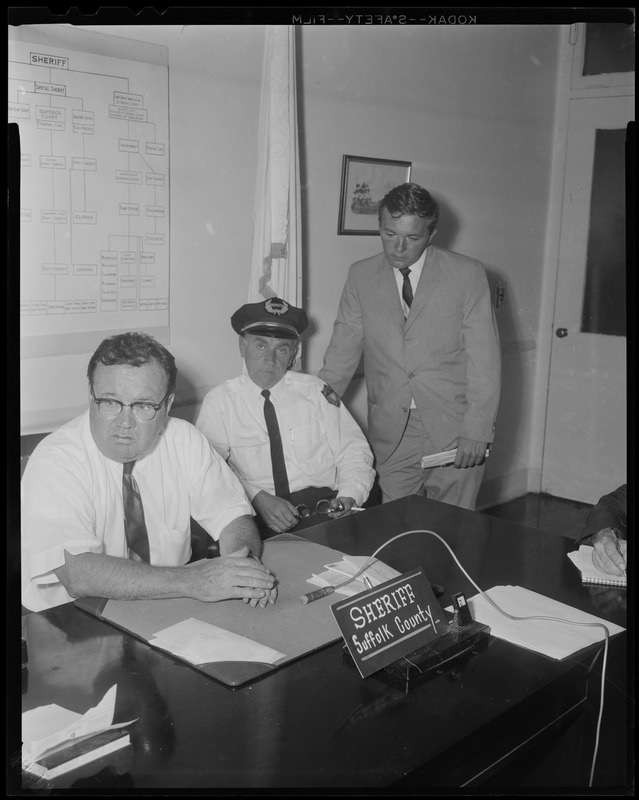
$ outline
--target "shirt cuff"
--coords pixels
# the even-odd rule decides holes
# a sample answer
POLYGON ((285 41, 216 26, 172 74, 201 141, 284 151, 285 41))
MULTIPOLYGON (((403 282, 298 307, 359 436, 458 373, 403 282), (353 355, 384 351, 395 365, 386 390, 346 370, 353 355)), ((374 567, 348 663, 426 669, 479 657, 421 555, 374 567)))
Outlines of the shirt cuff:
POLYGON ((355 505, 361 507, 368 497, 368 494, 360 488, 346 485, 346 486, 338 488, 336 497, 350 497, 354 499, 355 505))

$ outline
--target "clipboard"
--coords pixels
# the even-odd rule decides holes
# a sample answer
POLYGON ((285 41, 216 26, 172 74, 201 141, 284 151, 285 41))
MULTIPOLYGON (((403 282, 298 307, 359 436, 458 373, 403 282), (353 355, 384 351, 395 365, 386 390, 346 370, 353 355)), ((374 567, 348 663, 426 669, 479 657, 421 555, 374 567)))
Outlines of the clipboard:
POLYGON ((210 603, 184 598, 143 600, 110 600, 102 598, 81 598, 74 602, 78 608, 148 643, 161 630, 190 618, 195 618, 248 638, 285 654, 284 658, 273 664, 243 661, 210 662, 196 665, 164 650, 159 651, 231 687, 239 687, 341 638, 341 633, 330 610, 335 598, 330 596, 306 605, 301 603, 300 596, 309 590, 307 578, 323 569, 325 564, 343 559, 344 554, 339 551, 311 542, 291 534, 282 534, 264 542, 262 561, 277 576, 278 598, 273 606, 252 608, 240 600, 228 600, 210 603))

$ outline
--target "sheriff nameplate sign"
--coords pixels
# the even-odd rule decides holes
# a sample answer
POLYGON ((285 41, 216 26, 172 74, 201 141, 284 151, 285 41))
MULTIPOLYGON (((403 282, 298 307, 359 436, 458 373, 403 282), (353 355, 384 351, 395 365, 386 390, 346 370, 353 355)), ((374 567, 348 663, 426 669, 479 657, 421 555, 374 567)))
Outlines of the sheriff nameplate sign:
POLYGON ((334 604, 331 608, 349 651, 362 677, 366 677, 405 655, 434 640, 448 631, 449 624, 421 567, 377 586, 373 589, 334 604))

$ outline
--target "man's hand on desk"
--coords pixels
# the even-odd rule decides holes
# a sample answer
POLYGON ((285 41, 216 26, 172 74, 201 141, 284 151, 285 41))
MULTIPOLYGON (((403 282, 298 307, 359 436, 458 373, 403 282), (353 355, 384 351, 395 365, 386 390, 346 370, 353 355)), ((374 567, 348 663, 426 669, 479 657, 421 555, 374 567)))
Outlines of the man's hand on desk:
POLYGON ((254 507, 262 519, 270 529, 280 533, 287 531, 294 527, 299 522, 299 516, 296 507, 284 498, 278 497, 263 490, 254 496, 252 503, 254 507))
POLYGON ((592 536, 593 549, 592 558, 594 566, 600 570, 609 574, 620 576, 625 575, 626 571, 626 563, 627 541, 623 539, 618 538, 616 531, 611 528, 606 528, 599 531, 592 536))
POLYGON ((231 598, 241 598, 253 607, 259 606, 263 608, 274 603, 277 597, 277 590, 274 577, 267 567, 262 564, 257 557, 250 555, 249 547, 244 547, 234 553, 212 559, 205 559, 185 565, 192 573, 192 588, 188 596, 207 602, 214 602, 231 598))

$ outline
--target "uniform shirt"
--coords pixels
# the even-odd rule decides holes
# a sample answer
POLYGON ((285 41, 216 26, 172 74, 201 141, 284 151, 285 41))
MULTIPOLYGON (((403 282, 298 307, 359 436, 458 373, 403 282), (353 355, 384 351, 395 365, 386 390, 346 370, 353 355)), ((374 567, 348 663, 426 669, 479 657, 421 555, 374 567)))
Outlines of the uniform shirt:
MULTIPOLYGON (((359 427, 339 398, 323 381, 311 375, 289 371, 270 391, 278 419, 291 492, 310 487, 327 487, 337 490, 338 496, 352 497, 359 506, 367 499, 374 480, 373 457, 369 446, 359 427)), ((240 479, 250 499, 262 490, 274 495, 274 487, 269 438, 264 417, 262 389, 244 374, 212 389, 205 397, 196 425, 222 457, 227 460, 240 479)))
MULTIPOLYGON (((72 554, 89 552, 128 558, 122 495, 122 463, 111 460, 102 454, 93 440, 87 412, 43 439, 29 459, 22 481, 22 602, 28 608, 36 611, 70 601, 70 597, 53 572, 65 563, 65 550, 72 554)), ((190 517, 195 518, 216 541, 224 527, 240 516, 254 514, 241 484, 192 424, 179 419, 168 418, 165 429, 152 451, 136 462, 133 473, 140 492, 149 539, 151 564, 158 566, 177 566, 185 564, 190 558, 190 517)))

